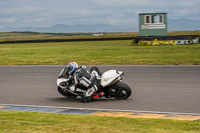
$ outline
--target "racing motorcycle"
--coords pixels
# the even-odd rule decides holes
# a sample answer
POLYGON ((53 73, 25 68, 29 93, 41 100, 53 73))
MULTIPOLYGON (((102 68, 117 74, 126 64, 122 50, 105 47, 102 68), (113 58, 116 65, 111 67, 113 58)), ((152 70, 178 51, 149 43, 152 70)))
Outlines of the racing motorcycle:
MULTIPOLYGON (((91 74, 93 71, 94 70, 98 73, 99 77, 99 81, 97 85, 98 89, 97 93, 101 92, 105 93, 103 97, 110 98, 112 97, 118 99, 126 99, 131 95, 132 91, 131 89, 126 83, 122 82, 122 75, 125 73, 122 71, 114 70, 112 69, 107 71, 103 73, 96 67, 92 67, 96 69, 89 69, 91 74)), ((77 84, 77 88, 74 92, 69 89, 69 85, 73 82, 70 81, 71 79, 70 75, 67 75, 64 73, 66 69, 62 69, 62 70, 58 76, 57 81, 57 89, 60 94, 68 98, 75 98, 82 95, 88 88, 87 88, 80 84, 77 84)))

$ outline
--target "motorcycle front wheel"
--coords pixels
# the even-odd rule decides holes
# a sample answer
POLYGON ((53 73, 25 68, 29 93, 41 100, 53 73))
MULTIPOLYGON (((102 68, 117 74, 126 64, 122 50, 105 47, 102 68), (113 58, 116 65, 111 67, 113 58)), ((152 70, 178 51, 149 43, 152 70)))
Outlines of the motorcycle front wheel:
POLYGON ((66 91, 60 87, 58 85, 57 89, 59 93, 63 96, 67 97, 68 98, 76 98, 78 96, 76 95, 75 95, 67 91, 66 91))
POLYGON ((115 98, 118 99, 126 99, 130 96, 132 92, 130 87, 126 84, 123 82, 117 82, 117 83, 109 87, 109 92, 110 96, 115 98))

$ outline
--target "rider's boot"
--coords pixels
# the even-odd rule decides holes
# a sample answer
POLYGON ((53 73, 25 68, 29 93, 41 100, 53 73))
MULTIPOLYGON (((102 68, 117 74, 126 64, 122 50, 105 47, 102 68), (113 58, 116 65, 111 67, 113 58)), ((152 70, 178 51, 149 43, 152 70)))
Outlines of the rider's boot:
POLYGON ((100 98, 104 96, 104 93, 102 92, 98 92, 100 93, 94 93, 93 95, 93 99, 100 98))

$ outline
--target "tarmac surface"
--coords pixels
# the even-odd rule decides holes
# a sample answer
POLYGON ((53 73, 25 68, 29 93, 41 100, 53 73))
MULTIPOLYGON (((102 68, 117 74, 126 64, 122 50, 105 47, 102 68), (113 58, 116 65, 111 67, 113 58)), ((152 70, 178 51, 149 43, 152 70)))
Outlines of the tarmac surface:
MULTIPOLYGON (((107 98, 97 99, 88 103, 82 103, 79 98, 73 99, 66 98, 60 95, 57 91, 56 84, 56 80, 57 76, 61 70, 64 66, 49 66, 46 65, 42 66, 0 66, 0 104, 5 105, 13 104, 22 105, 50 106, 61 107, 79 108, 102 109, 108 109, 132 111, 134 110, 146 112, 170 112, 189 113, 200 114, 200 66, 156 66, 152 65, 148 66, 137 66, 133 65, 117 66, 112 66, 108 65, 104 66, 98 66, 100 70, 105 71, 111 69, 115 69, 124 71, 123 81, 129 85, 132 89, 132 94, 127 100, 105 99, 107 98)), ((87 66, 88 70, 92 66, 87 66)))

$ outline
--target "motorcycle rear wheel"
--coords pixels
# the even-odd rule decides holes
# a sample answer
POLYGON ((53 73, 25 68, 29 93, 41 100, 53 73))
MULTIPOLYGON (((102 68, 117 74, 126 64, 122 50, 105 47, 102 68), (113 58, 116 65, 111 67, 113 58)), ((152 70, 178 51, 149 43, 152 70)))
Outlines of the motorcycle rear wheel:
POLYGON ((126 84, 123 82, 119 82, 111 86, 110 87, 109 92, 111 96, 117 99, 126 99, 130 96, 132 92, 130 87, 126 84))
POLYGON ((76 95, 75 95, 67 91, 65 93, 65 90, 64 90, 58 86, 57 89, 60 94, 65 97, 70 98, 76 98, 78 96, 76 95))

